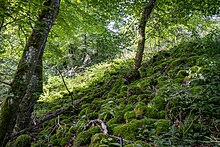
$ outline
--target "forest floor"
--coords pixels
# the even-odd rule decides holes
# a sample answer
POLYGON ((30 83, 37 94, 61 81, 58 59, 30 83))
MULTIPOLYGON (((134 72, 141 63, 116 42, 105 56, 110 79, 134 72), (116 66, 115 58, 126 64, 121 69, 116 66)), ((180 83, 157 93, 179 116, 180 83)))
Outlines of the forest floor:
POLYGON ((73 78, 65 78, 66 83, 71 93, 66 90, 60 77, 50 77, 44 87, 44 92, 39 101, 35 106, 35 113, 32 126, 37 126, 25 130, 16 140, 11 142, 8 146, 21 146, 30 141, 32 146, 75 146, 73 147, 88 146, 92 147, 107 146, 144 147, 149 146, 220 146, 220 50, 220 46, 219 41, 212 36, 208 36, 204 38, 182 43, 168 50, 164 50, 153 54, 146 54, 141 69, 140 67, 141 79, 136 79, 132 77, 132 71, 133 59, 116 59, 110 62, 98 64, 88 68, 86 71, 77 75, 73 78))

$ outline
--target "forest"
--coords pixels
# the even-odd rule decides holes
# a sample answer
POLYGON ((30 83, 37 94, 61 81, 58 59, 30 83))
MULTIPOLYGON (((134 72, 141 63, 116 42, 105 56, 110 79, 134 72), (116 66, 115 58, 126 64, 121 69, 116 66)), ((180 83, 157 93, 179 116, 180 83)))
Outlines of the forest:
POLYGON ((154 147, 173 146, 183 147, 187 146, 198 147, 216 147, 220 145, 220 0, 214 0, 0 0, 0 147, 120 147, 154 147))

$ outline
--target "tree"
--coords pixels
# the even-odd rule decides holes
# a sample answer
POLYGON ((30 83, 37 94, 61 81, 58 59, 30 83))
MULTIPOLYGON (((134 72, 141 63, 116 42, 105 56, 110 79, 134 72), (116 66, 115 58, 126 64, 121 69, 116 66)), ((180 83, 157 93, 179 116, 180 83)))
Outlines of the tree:
POLYGON ((159 38, 166 37, 161 35, 169 29, 173 31, 174 30, 169 28, 174 27, 175 27, 179 25, 183 25, 188 27, 189 28, 195 28, 190 30, 192 35, 196 34, 195 31, 198 27, 198 23, 194 24, 189 24, 189 20, 194 16, 200 16, 202 21, 205 17, 214 15, 219 14, 219 7, 218 7, 220 3, 219 1, 212 0, 208 1, 196 0, 181 0, 183 1, 175 0, 172 1, 168 0, 161 0, 156 3, 156 0, 149 0, 149 2, 147 6, 143 10, 139 24, 138 33, 138 45, 135 58, 134 69, 134 75, 137 77, 141 76, 139 75, 138 69, 140 68, 143 56, 145 44, 145 39, 146 39, 145 35, 148 34, 148 38, 155 38, 157 39, 159 45, 159 38), (147 27, 146 27, 146 23, 149 19, 149 15, 150 16, 153 9, 154 7, 154 12, 151 21, 150 20, 147 27), (146 28, 147 28, 147 32, 146 33, 146 28))
POLYGON ((14 131, 18 131, 25 128, 29 124, 33 107, 39 95, 42 91, 42 58, 44 50, 48 35, 53 24, 58 14, 60 4, 60 0, 48 0, 44 2, 44 6, 42 11, 38 18, 30 36, 29 37, 23 52, 22 58, 19 62, 14 78, 11 84, 10 93, 4 102, 0 114, 0 146, 4 146, 7 142, 8 138, 14 131))
POLYGON ((146 24, 154 7, 156 0, 150 0, 146 7, 144 9, 142 13, 141 19, 139 24, 138 31, 138 45, 136 54, 135 58, 134 69, 135 76, 140 77, 138 70, 140 68, 142 60, 145 44, 145 32, 146 24))

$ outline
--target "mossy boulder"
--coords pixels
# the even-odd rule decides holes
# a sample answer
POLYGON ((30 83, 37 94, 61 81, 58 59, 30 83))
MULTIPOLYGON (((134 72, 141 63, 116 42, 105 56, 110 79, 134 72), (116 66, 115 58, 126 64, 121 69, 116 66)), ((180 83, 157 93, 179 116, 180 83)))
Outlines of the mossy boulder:
POLYGON ((163 133, 168 131, 170 126, 170 121, 165 119, 161 119, 157 120, 154 124, 154 125, 156 129, 155 128, 156 133, 155 131, 156 135, 159 135, 163 133))
POLYGON ((156 96, 150 101, 150 105, 153 105, 151 106, 158 110, 163 110, 165 106, 165 99, 161 96, 156 96))
POLYGON ((31 137, 29 135, 25 134, 20 136, 16 139, 15 144, 15 146, 18 147, 30 147, 31 145, 31 137))
POLYGON ((147 105, 145 104, 146 103, 140 102, 136 104, 134 110, 136 118, 140 118, 143 117, 143 116, 146 112, 147 109, 147 105))
POLYGON ((126 113, 125 111, 124 118, 126 121, 126 123, 130 121, 135 118, 135 112, 133 111, 127 111, 126 113))
POLYGON ((132 120, 131 122, 124 124, 119 125, 113 128, 113 133, 118 136, 122 136, 125 139, 131 140, 135 140, 136 136, 137 136, 136 134, 138 130, 138 129, 142 124, 143 123, 139 120, 132 120))
POLYGON ((96 127, 93 127, 86 131, 83 131, 79 133, 74 141, 74 146, 78 147, 79 146, 84 146, 88 144, 90 144, 92 136, 97 133, 100 133, 100 131, 99 127, 95 126, 96 127))
POLYGON ((123 146, 125 147, 151 147, 151 145, 146 142, 142 141, 138 140, 140 141, 135 141, 134 143, 123 146))

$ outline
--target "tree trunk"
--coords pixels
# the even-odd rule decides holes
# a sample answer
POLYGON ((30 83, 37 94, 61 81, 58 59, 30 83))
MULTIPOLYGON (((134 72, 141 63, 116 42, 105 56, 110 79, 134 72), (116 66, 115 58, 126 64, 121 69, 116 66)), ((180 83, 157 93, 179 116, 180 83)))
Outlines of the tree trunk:
POLYGON ((134 67, 134 74, 136 77, 140 77, 140 73, 138 71, 139 67, 140 68, 143 56, 144 49, 145 45, 145 30, 146 24, 155 5, 156 0, 150 0, 146 7, 144 9, 142 13, 141 19, 139 24, 138 31, 138 45, 136 54, 135 58, 134 67))
POLYGON ((0 114, 0 146, 5 146, 10 136, 13 132, 13 130, 18 131, 25 128, 29 124, 32 111, 35 103, 39 95, 42 91, 42 58, 45 46, 49 32, 58 14, 60 2, 60 0, 48 0, 43 4, 48 8, 43 10, 39 16, 34 29, 33 30, 24 49, 22 57, 18 65, 17 71, 11 85, 10 93, 4 102, 1 109, 0 114))

